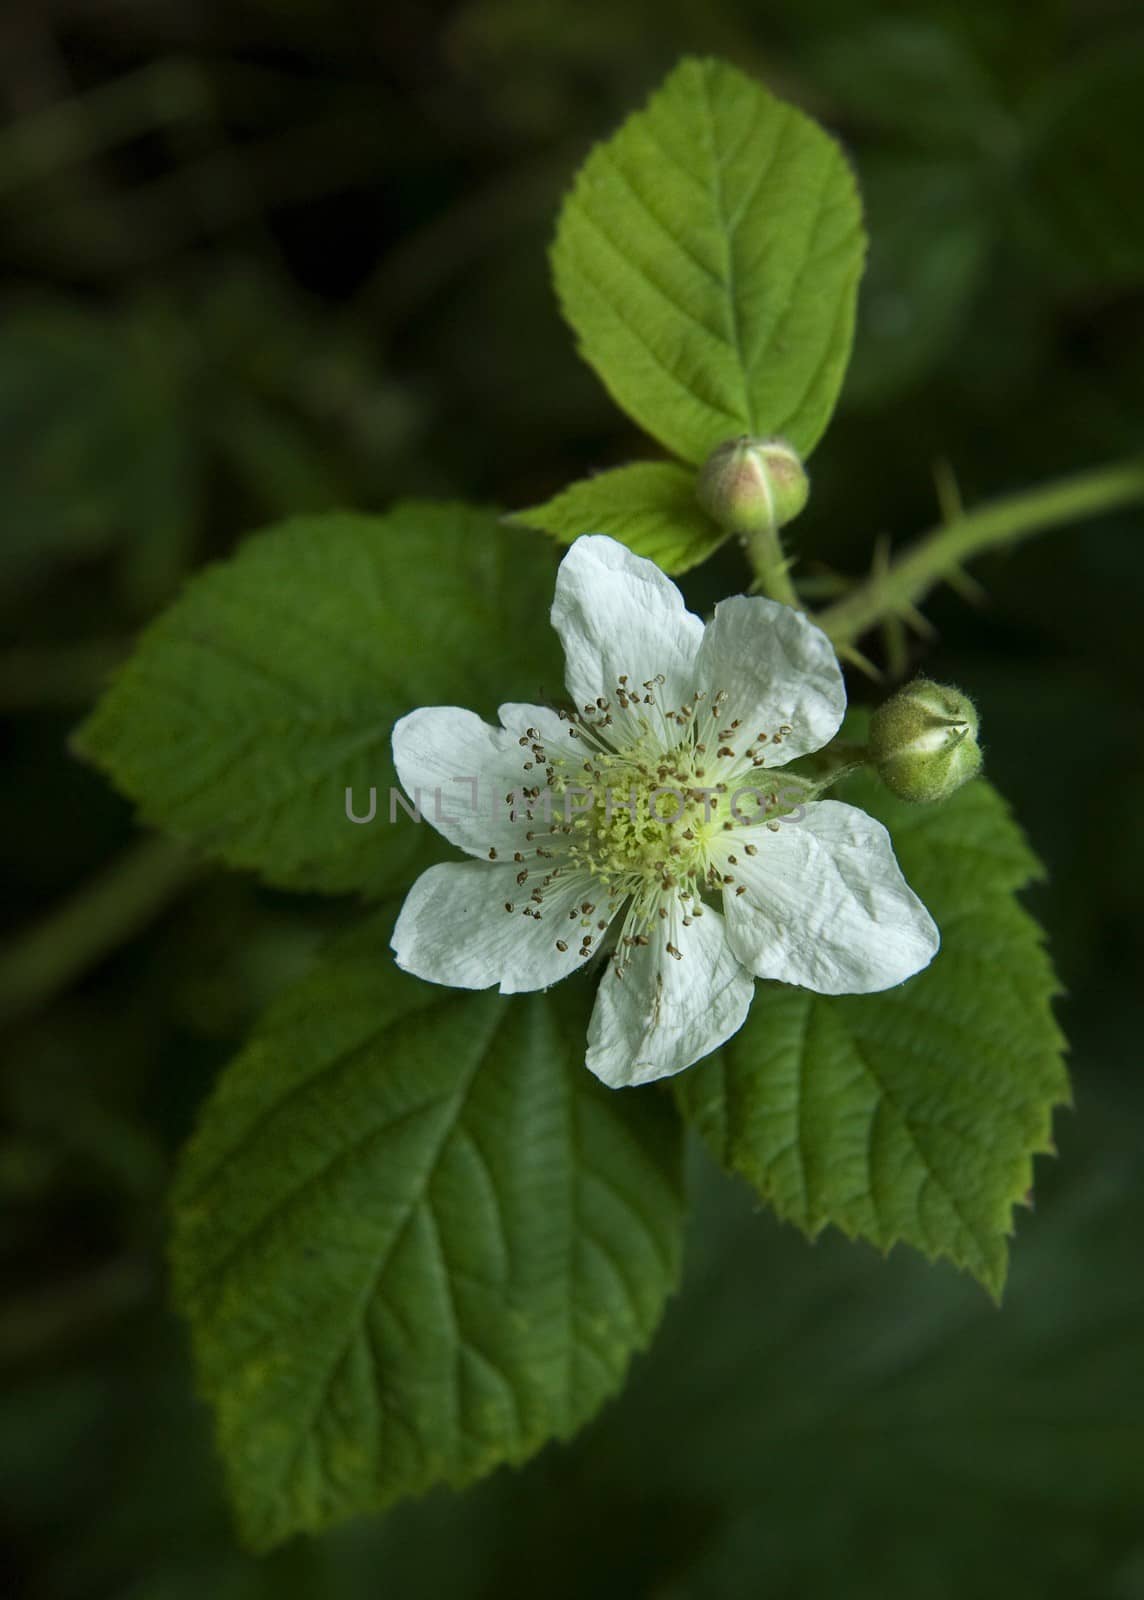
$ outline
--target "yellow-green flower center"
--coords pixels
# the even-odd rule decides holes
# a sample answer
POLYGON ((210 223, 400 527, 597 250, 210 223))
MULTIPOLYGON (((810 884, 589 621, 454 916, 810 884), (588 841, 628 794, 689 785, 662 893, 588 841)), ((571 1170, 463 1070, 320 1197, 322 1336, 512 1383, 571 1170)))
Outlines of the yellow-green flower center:
MULTIPOLYGON (((765 821, 780 799, 757 770, 767 765, 764 746, 781 744, 791 725, 783 723, 772 731, 753 731, 726 713, 727 692, 697 693, 681 708, 657 705, 658 678, 636 689, 622 677, 611 701, 603 696, 577 713, 560 712, 570 741, 559 751, 533 727, 519 737, 527 780, 523 788, 506 796, 515 817, 530 825, 514 858, 519 896, 505 901, 505 911, 544 921, 556 899, 563 907, 556 928, 556 947, 585 958, 593 954, 614 916, 624 911, 612 954, 621 976, 625 950, 647 945, 653 925, 664 925, 667 953, 682 958, 669 933, 703 915, 702 894, 727 894, 738 864, 726 834, 746 824, 765 821), (767 784, 766 792, 754 787, 756 777, 767 784)), ((743 843, 745 856, 758 854, 754 843, 743 843)))
POLYGON ((709 843, 719 828, 716 789, 705 786, 691 741, 684 741, 665 754, 646 733, 635 744, 615 752, 595 752, 579 763, 562 758, 554 763, 551 787, 564 809, 558 825, 566 836, 571 862, 589 872, 613 897, 681 888, 697 891, 707 871, 709 843))

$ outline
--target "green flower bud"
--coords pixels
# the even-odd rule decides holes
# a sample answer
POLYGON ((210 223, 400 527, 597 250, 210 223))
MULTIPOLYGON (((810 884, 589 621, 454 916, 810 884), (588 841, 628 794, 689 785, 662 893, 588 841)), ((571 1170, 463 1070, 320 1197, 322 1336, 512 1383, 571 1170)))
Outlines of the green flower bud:
POLYGON ((906 686, 880 707, 871 720, 868 755, 886 786, 901 799, 926 803, 947 798, 981 770, 982 754, 977 739, 979 720, 972 702, 959 690, 921 678, 906 686))
POLYGON ((701 505, 722 529, 744 536, 777 530, 798 515, 808 502, 809 482, 798 453, 782 439, 755 439, 745 436, 716 447, 700 471, 696 493, 701 505))

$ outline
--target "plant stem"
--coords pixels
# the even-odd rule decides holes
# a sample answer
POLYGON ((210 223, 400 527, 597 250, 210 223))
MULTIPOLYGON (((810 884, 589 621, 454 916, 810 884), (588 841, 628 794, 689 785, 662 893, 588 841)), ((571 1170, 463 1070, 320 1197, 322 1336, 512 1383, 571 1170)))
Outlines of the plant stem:
POLYGON ((125 852, 66 903, 20 934, 0 952, 0 1022, 8 1022, 38 1008, 142 929, 202 870, 200 865, 163 838, 149 838, 125 852))
POLYGON ((942 579, 955 573, 960 563, 993 546, 1008 544, 1067 522, 1107 512, 1121 506, 1144 501, 1144 458, 1088 471, 1035 490, 1007 496, 960 515, 931 531, 883 572, 875 575, 815 618, 835 644, 849 644, 887 617, 899 615, 926 595, 942 579))
POLYGON ((742 542, 749 562, 755 574, 755 579, 751 586, 751 592, 764 594, 770 598, 800 610, 805 608, 789 575, 788 565, 778 533, 772 528, 744 536, 742 542))

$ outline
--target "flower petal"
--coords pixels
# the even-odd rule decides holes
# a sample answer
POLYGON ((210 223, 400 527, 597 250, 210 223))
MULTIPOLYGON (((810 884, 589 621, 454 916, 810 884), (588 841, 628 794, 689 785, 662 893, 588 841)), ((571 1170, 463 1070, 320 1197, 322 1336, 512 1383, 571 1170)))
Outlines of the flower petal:
POLYGON ((460 862, 432 866, 417 879, 406 898, 393 932, 392 945, 399 967, 429 981, 472 990, 498 986, 504 994, 547 988, 584 964, 579 954, 579 923, 570 916, 589 883, 572 876, 547 889, 539 920, 524 912, 530 903, 527 889, 516 885, 516 867, 460 862), (557 949, 558 938, 567 948, 557 949))
MULTIPOLYGON (((392 750, 398 777, 411 800, 419 794, 424 820, 455 845, 476 856, 487 857, 490 849, 509 854, 517 847, 528 824, 522 807, 513 822, 505 795, 537 784, 545 786, 544 770, 537 771, 533 751, 520 745, 518 732, 492 727, 470 711, 454 707, 428 707, 413 711, 394 724, 392 750)), ((522 708, 542 715, 540 708, 522 708)))
POLYGON ((572 731, 572 723, 552 708, 523 703, 505 703, 498 708, 498 717, 503 727, 517 739, 531 729, 540 734, 541 743, 549 754, 571 749, 573 754, 579 753, 572 731))
POLYGON ((744 1024, 755 985, 728 945, 723 916, 708 907, 685 928, 678 912, 646 946, 634 948, 620 979, 611 965, 601 982, 588 1031, 587 1066, 611 1088, 641 1084, 678 1072, 716 1049, 744 1024), (680 952, 680 959, 671 956, 665 947, 669 939, 680 952))
POLYGON ((650 691, 658 708, 675 709, 688 702, 695 687, 694 665, 704 631, 701 620, 687 611, 677 587, 649 560, 636 556, 624 546, 603 535, 587 535, 575 540, 559 569, 551 618, 564 646, 567 687, 578 713, 601 697, 608 699, 615 724, 646 717, 657 725, 641 696, 650 691), (622 676, 641 697, 640 707, 622 711, 615 692, 622 676), (661 674, 665 681, 647 692, 644 686, 661 674))
POLYGON ((742 720, 744 746, 763 731, 769 736, 762 752, 767 766, 776 767, 828 744, 841 724, 846 705, 845 683, 833 648, 823 631, 789 606, 760 597, 737 596, 720 603, 706 629, 696 665, 696 684, 710 696, 724 689, 728 695, 724 715, 742 720), (789 724, 791 731, 776 740, 779 728, 789 724))
POLYGON ((811 802, 773 829, 767 826, 738 829, 719 840, 720 866, 736 880, 723 889, 729 942, 743 964, 760 977, 775 979, 828 994, 877 992, 902 982, 928 965, 940 944, 939 932, 926 908, 906 883, 894 855, 890 837, 883 825, 857 808, 836 801, 811 802), (758 853, 748 856, 746 846, 752 845, 758 853), (736 862, 728 867, 727 855, 733 854, 736 862))

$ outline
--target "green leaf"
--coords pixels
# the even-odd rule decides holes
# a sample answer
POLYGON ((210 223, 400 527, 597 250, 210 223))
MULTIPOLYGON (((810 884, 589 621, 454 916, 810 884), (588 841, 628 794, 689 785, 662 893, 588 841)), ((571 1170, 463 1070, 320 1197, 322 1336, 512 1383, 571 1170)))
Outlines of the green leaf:
POLYGON ((522 532, 503 527, 493 515, 461 507, 410 503, 381 518, 334 513, 292 520, 246 541, 233 559, 201 573, 148 633, 75 739, 79 752, 96 762, 153 822, 230 865, 256 869, 270 882, 290 888, 381 893, 406 879, 434 848, 431 829, 404 818, 389 822, 390 736, 394 721, 417 704, 456 703, 490 714, 502 701, 560 696, 561 674, 554 636, 547 620, 553 568, 547 552, 522 532), (352 786, 356 813, 366 815, 370 786, 378 790, 375 821, 357 826, 346 817, 345 790, 352 786))
POLYGON ((686 59, 645 108, 590 154, 563 209, 552 256, 557 292, 583 353, 615 399, 646 431, 683 459, 699 464, 722 440, 744 433, 784 435, 804 455, 817 443, 833 410, 850 350, 865 240, 853 176, 839 148, 815 123, 734 69, 718 61, 686 59))
POLYGON ((1037 926, 1016 901, 1014 893, 1039 873, 1038 865, 999 795, 984 781, 973 782, 944 804, 929 808, 897 802, 865 776, 840 786, 838 793, 887 822, 906 877, 932 911, 942 931, 942 948, 930 968, 897 989, 875 996, 824 997, 782 985, 760 986, 748 1023, 715 1060, 701 1064, 676 1080, 678 1102, 724 1166, 746 1177, 778 1212, 813 1236, 830 1223, 886 1249, 903 1240, 933 1259, 947 1256, 998 1296, 1004 1283, 1012 1209, 1032 1188, 1032 1156, 1051 1149, 1051 1113, 1070 1093, 1050 1001, 1058 987, 1037 926))
POLYGON ((590 989, 579 982, 521 1000, 438 989, 399 974, 387 949, 387 927, 379 917, 335 948, 313 975, 285 995, 220 1083, 184 1159, 174 1194, 173 1260, 178 1301, 190 1321, 201 1384, 216 1412, 218 1437, 243 1535, 258 1548, 422 1491, 435 1482, 462 1484, 576 1430, 622 1382, 632 1352, 645 1345, 678 1278, 682 1224, 681 1128, 668 1099, 605 1090, 582 1065, 590 989))
POLYGON ((667 573, 680 574, 708 558, 727 536, 702 510, 695 499, 695 473, 671 463, 637 463, 605 472, 572 485, 546 503, 515 514, 513 520, 548 532, 567 544, 586 531, 606 534, 651 560, 667 573))

